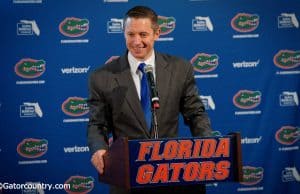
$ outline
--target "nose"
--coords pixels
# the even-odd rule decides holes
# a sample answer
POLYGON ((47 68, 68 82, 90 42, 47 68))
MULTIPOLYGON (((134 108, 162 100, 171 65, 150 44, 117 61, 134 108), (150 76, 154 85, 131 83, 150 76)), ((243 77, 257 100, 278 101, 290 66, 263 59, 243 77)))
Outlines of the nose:
POLYGON ((134 36, 132 41, 133 41, 134 44, 140 44, 141 42, 141 37, 137 35, 135 36, 134 36))

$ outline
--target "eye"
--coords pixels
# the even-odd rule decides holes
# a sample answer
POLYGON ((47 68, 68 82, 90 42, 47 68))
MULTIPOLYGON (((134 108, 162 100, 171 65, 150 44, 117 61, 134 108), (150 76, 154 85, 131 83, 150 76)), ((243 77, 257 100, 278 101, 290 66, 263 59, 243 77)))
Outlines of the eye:
POLYGON ((148 33, 142 32, 144 33, 140 33, 140 36, 144 38, 148 36, 148 33))
POLYGON ((132 37, 134 36, 134 33, 127 33, 127 36, 132 37))

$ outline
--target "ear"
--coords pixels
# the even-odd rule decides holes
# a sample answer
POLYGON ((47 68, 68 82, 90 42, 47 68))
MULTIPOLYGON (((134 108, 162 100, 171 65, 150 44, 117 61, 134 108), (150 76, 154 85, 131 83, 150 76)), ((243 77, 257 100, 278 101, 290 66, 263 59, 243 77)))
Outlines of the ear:
POLYGON ((156 40, 159 38, 161 31, 159 27, 154 33, 155 39, 156 40))

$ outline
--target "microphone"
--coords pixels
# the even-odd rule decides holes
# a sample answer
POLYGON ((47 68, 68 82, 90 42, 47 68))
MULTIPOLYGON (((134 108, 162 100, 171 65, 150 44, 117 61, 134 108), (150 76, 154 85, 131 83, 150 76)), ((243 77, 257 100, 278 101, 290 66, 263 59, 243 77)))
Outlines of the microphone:
POLYGON ((160 107, 159 102, 158 92, 157 91, 155 82, 153 74, 153 69, 151 65, 147 65, 144 67, 144 71, 146 74, 147 79, 149 88, 150 90, 150 95, 152 107, 154 109, 158 109, 160 107))
POLYGON ((158 122, 156 110, 159 109, 160 105, 159 104, 159 99, 153 74, 153 69, 151 65, 147 65, 144 67, 144 71, 146 74, 147 80, 150 91, 150 95, 152 108, 152 112, 153 130, 154 138, 157 139, 159 138, 158 129, 158 122))

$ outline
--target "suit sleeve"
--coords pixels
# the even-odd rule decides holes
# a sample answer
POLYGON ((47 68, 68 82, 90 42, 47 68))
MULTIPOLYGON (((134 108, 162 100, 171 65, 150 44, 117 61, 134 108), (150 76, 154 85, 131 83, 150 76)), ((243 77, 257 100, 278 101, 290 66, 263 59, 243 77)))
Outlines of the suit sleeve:
POLYGON ((109 130, 109 109, 104 96, 103 90, 101 90, 101 86, 96 84, 99 83, 103 83, 103 80, 98 80, 97 82, 97 73, 92 73, 89 79, 89 97, 88 101, 90 112, 89 120, 88 124, 87 135, 88 144, 90 151, 93 155, 97 150, 102 149, 108 149, 108 135, 110 131, 109 130))
POLYGON ((206 112, 205 113, 205 108, 199 96, 198 90, 194 77, 194 72, 193 67, 192 65, 188 63, 188 66, 185 77, 185 81, 184 86, 182 92, 180 103, 181 112, 182 112, 185 124, 187 124, 190 128, 193 137, 200 136, 198 137, 210 136, 211 134, 211 126, 210 121, 206 112))

